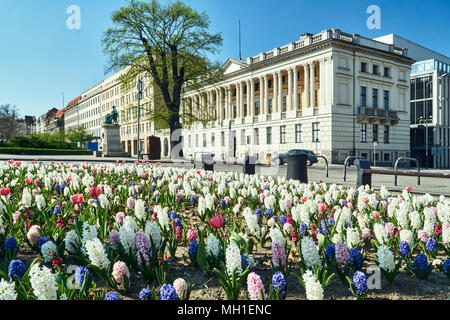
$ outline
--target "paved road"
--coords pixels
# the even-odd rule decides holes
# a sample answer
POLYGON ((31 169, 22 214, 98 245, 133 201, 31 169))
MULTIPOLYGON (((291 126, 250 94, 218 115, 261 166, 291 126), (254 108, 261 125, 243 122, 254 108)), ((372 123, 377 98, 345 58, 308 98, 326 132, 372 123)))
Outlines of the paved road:
MULTIPOLYGON (((372 185, 374 189, 379 189, 381 185, 385 185, 388 190, 396 191, 400 191, 408 186, 412 186, 412 191, 419 193, 429 193, 433 195, 438 196, 442 194, 450 196, 450 179, 442 179, 421 177, 421 185, 417 185, 417 177, 398 176, 398 187, 394 186, 394 176, 382 175, 372 175, 372 185)), ((324 164, 320 162, 308 168, 308 179, 311 181, 317 181, 321 179, 328 183, 332 183, 341 184, 347 186, 356 186, 356 171, 354 166, 347 167, 347 178, 345 182, 343 180, 343 165, 329 164, 329 177, 327 178, 324 164)), ((37 156, 25 155, 0 155, 0 161, 12 159, 23 161, 31 161, 37 158, 41 161, 86 162, 99 163, 120 161, 135 162, 134 158, 97 158, 93 156, 66 156, 60 155, 56 156, 44 155, 37 156)), ((279 176, 286 176, 287 165, 269 168, 261 165, 256 165, 256 174, 279 176)), ((217 164, 213 167, 217 171, 223 171, 242 172, 242 165, 217 164)), ((167 166, 174 166, 188 168, 193 168, 193 164, 189 163, 182 164, 178 163, 173 163, 162 160, 167 166)), ((449 173, 450 170, 421 169, 422 172, 428 172, 449 173)), ((382 169, 390 169, 388 168, 379 168, 382 169)))

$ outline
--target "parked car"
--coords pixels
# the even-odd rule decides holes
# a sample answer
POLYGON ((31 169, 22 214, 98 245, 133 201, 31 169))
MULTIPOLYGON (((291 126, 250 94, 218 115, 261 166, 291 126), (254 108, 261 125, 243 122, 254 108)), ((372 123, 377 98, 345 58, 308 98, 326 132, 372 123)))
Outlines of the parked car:
POLYGON ((300 149, 292 149, 285 153, 278 154, 271 157, 271 162, 277 164, 282 165, 288 162, 288 155, 293 154, 306 154, 307 158, 307 165, 310 166, 318 162, 318 160, 316 154, 310 150, 300 149))

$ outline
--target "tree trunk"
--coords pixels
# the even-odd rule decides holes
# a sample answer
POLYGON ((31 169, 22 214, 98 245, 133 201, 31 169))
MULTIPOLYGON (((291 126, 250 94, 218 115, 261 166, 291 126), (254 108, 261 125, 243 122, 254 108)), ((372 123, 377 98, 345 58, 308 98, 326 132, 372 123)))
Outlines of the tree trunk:
POLYGON ((177 130, 182 129, 182 126, 180 122, 180 117, 178 113, 176 113, 171 116, 169 120, 170 136, 170 143, 171 157, 176 159, 183 158, 183 152, 182 145, 178 146, 182 141, 182 137, 180 133, 175 134, 173 133, 177 130), (171 151, 174 150, 174 152, 171 151))

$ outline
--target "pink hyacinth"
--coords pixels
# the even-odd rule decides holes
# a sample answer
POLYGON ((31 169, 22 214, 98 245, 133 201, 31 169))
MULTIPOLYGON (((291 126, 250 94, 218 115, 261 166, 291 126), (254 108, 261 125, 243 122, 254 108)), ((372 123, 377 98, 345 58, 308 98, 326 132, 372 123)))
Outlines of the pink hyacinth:
POLYGON ((121 225, 122 225, 123 221, 123 220, 125 217, 126 216, 124 212, 119 212, 117 213, 115 218, 117 223, 121 225))
POLYGON ((371 237, 371 233, 370 229, 366 228, 365 228, 363 229, 362 230, 362 237, 365 239, 369 239, 371 237))
POLYGON ((391 238, 394 234, 394 230, 395 228, 392 222, 387 222, 384 227, 386 231, 389 235, 391 238))
POLYGON ((335 249, 336 261, 342 266, 346 263, 349 258, 349 250, 347 244, 343 243, 338 243, 335 245, 335 249))
POLYGON ((272 261, 274 266, 276 267, 281 266, 285 266, 286 264, 286 254, 285 249, 283 244, 277 241, 276 241, 272 243, 272 261))
POLYGON ((266 297, 265 291, 264 289, 264 285, 259 275, 258 275, 254 272, 252 272, 248 274, 247 281, 248 293, 249 291, 251 301, 252 300, 260 300, 261 296, 260 292, 262 291, 264 297, 266 297))
POLYGON ((182 278, 177 278, 173 283, 173 287, 174 287, 178 297, 181 299, 183 298, 188 289, 188 285, 186 281, 182 278))
POLYGON ((187 234, 187 239, 190 241, 194 241, 196 240, 198 235, 196 229, 192 227, 188 229, 187 234))
POLYGON ((113 270, 112 275, 116 282, 117 282, 119 290, 120 289, 126 289, 124 285, 124 276, 127 276, 129 280, 130 278, 130 274, 129 270, 127 266, 124 262, 120 261, 117 261, 113 266, 113 270))
POLYGON ((127 205, 128 209, 133 210, 135 202, 134 198, 133 197, 129 197, 127 200, 127 205))
POLYGON ((27 234, 27 237, 31 244, 36 245, 38 242, 40 235, 40 227, 37 225, 32 225, 27 234))
POLYGON ((296 196, 294 196, 293 201, 293 205, 296 206, 297 206, 299 202, 299 198, 296 196))
POLYGON ((428 236, 427 232, 426 232, 423 230, 419 230, 418 233, 418 237, 421 241, 426 242, 428 238, 428 236))
POLYGON ((318 208, 319 212, 325 212, 327 211, 327 207, 326 203, 322 202, 318 204, 318 208))
POLYGON ((14 224, 16 223, 19 218, 21 214, 21 212, 19 211, 15 211, 13 214, 13 220, 14 224))

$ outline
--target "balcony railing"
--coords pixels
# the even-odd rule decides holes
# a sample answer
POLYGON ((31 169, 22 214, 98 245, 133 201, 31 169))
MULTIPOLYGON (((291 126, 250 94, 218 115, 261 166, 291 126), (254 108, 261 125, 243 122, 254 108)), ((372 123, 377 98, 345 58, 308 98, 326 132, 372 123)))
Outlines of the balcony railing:
POLYGON ((398 113, 397 111, 382 109, 366 107, 359 107, 358 110, 358 119, 359 121, 368 120, 372 122, 374 122, 378 119, 381 123, 386 122, 390 122, 393 124, 398 123, 399 118, 398 117, 398 113))

